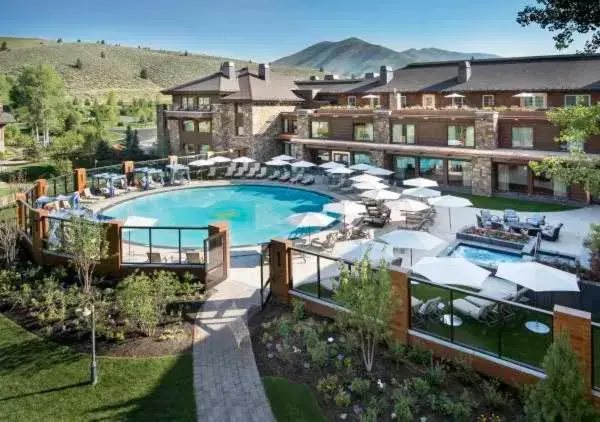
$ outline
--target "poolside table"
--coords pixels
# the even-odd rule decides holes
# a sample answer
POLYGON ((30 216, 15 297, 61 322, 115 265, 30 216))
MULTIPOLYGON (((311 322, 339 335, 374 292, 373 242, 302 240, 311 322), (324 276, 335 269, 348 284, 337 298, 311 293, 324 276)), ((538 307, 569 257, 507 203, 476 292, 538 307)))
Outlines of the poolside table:
POLYGON ((548 334, 550 331, 550 327, 547 325, 538 321, 529 321, 525 323, 525 326, 528 330, 538 334, 548 334))
POLYGON ((446 325, 451 326, 457 327, 462 325, 463 323, 463 319, 456 315, 446 314, 445 314, 440 317, 442 323, 446 325))
POLYGON ((530 232, 536 232, 542 231, 540 227, 529 223, 523 222, 510 222, 512 223, 508 223, 508 227, 513 231, 517 231, 519 232, 523 230, 525 230, 529 233, 530 232))

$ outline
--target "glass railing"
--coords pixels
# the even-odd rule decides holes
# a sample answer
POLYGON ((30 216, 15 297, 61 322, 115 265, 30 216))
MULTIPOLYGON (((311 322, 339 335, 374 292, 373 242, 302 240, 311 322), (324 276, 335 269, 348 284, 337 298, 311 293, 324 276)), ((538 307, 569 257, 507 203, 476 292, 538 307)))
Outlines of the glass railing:
POLYGON ((59 176, 47 180, 47 196, 54 197, 60 195, 69 195, 73 193, 76 189, 75 182, 75 175, 72 173, 59 176))

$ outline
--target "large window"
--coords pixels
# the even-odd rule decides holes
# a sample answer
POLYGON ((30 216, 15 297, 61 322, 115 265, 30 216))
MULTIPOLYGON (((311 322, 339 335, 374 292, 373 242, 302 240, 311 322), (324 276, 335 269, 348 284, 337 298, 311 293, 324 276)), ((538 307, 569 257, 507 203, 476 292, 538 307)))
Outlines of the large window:
POLYGON ((463 160, 456 160, 448 159, 448 184, 454 186, 469 187, 472 185, 472 181, 471 162, 463 160))
POLYGON ((396 173, 395 177, 404 180, 416 177, 416 157, 412 157, 394 156, 394 172, 396 173))
POLYGON ((487 94, 482 96, 482 106, 485 107, 494 107, 495 103, 495 99, 494 95, 487 95, 487 94))
POLYGON ((512 148, 533 148, 533 128, 529 127, 512 127, 512 148))
POLYGON ((444 183, 444 160, 435 158, 422 157, 420 160, 420 177, 426 178, 438 181, 440 184, 444 183))
POLYGON ((202 120, 198 121, 198 132, 203 133, 210 133, 211 131, 211 121, 209 120, 202 120))
POLYGON ((311 137, 314 138, 325 138, 329 137, 329 125, 327 121, 312 121, 311 124, 311 137))
POLYGON ((462 107, 464 104, 464 97, 453 97, 452 100, 452 105, 456 107, 462 107))
POLYGON ((551 179, 543 175, 538 176, 534 174, 533 179, 533 193, 538 195, 553 196, 554 194, 554 185, 551 179))
POLYGON ((191 96, 183 96, 181 99, 181 105, 182 109, 187 110, 191 110, 195 108, 195 98, 191 96))
POLYGON ((369 153, 361 152, 355 152, 353 155, 353 160, 354 164, 358 164, 362 163, 366 164, 370 164, 370 155, 369 153))
POLYGON ((195 125, 193 120, 184 120, 183 123, 183 131, 186 132, 194 132, 195 130, 195 125))
POLYGON ((407 106, 407 96, 399 93, 397 95, 396 93, 397 108, 399 109, 406 108, 407 106))
POLYGON ((210 97, 198 97, 198 105, 201 106, 206 106, 210 105, 210 97))
POLYGON ((291 118, 283 118, 282 123, 282 132, 286 134, 294 134, 296 131, 296 120, 291 118))
POLYGON ((496 164, 497 190, 503 192, 513 192, 528 193, 528 167, 524 165, 496 164))
POLYGON ((586 94, 582 95, 565 95, 565 107, 570 107, 580 105, 586 106, 590 106, 591 104, 591 99, 590 95, 586 94))
POLYGON ((352 107, 352 108, 356 107, 357 103, 357 101, 356 96, 348 96, 348 98, 347 103, 348 107, 352 107))
POLYGON ((236 127, 236 135, 239 136, 243 136, 245 134, 244 127, 243 125, 240 125, 236 127))
POLYGON ((534 94, 531 96, 521 98, 521 105, 522 107, 538 109, 543 109, 547 108, 547 98, 546 94, 534 94))
POLYGON ((474 126, 456 126, 448 126, 448 146, 457 146, 474 147, 474 126))
POLYGON ((394 143, 415 144, 415 125, 409 124, 392 124, 392 142, 394 143))
POLYGON ((326 162, 331 161, 331 152, 328 150, 317 150, 317 158, 319 163, 323 163, 326 162))
POLYGON ((353 129, 354 135, 354 140, 359 141, 373 141, 373 123, 355 123, 353 129))
POLYGON ((433 94, 424 94, 422 97, 422 103, 423 107, 430 108, 435 108, 435 95, 433 94))

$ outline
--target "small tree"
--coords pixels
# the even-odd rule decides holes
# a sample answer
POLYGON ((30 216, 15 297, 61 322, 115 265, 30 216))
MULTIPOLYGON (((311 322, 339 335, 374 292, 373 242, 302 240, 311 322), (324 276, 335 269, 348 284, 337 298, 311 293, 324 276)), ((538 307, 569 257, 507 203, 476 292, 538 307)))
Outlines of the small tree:
MULTIPOLYGON (((16 260, 18 254, 21 235, 20 229, 18 225, 17 216, 14 212, 4 214, 0 221, 0 250, 1 258, 7 268, 12 268, 16 260)), ((12 197, 20 190, 24 183, 24 178, 23 173, 20 171, 13 176, 11 176, 9 184, 9 195, 12 197)))
POLYGON ((387 333, 390 319, 393 311, 392 290, 388 267, 383 260, 376 272, 375 272, 366 256, 357 264, 349 271, 345 267, 341 268, 339 285, 334 295, 335 300, 349 311, 338 313, 338 319, 342 326, 348 329, 358 331, 363 359, 366 369, 370 372, 374 362, 376 346, 387 333))
POLYGON ((100 57, 104 59, 106 56, 104 51, 103 50, 100 54, 100 57))
POLYGON ((74 67, 80 70, 81 68, 82 70, 83 65, 82 60, 79 58, 78 58, 75 63, 74 67))
POLYGON ((105 40, 101 40, 100 43, 100 44, 104 45, 105 44, 105 40))
POLYGON ((144 79, 148 79, 148 72, 146 68, 142 68, 140 72, 140 78, 144 79))
POLYGON ((5 41, 3 41, 0 46, 0 51, 4 51, 8 49, 7 44, 7 42, 5 41))
POLYGON ((600 277, 600 224, 596 224, 592 223, 590 226, 590 231, 587 237, 584 242, 585 246, 589 248, 591 252, 590 264, 590 271, 598 277, 600 277))
POLYGON ((557 336, 547 352, 542 364, 546 377, 527 390, 525 406, 525 412, 529 420, 534 422, 561 421, 577 422, 587 420, 594 412, 591 404, 586 398, 585 385, 580 369, 580 364, 577 356, 570 346, 566 335, 563 333, 557 336))
POLYGON ((81 39, 77 39, 77 43, 81 43, 81 39))
POLYGON ((71 263, 75 268, 83 288, 86 293, 90 293, 93 279, 93 273, 98 262, 105 258, 107 254, 106 231, 102 223, 95 223, 83 218, 72 218, 67 227, 68 235, 65 236, 63 245, 65 252, 71 256, 71 263))
POLYGON ((57 41, 57 43, 62 43, 63 39, 62 41, 62 38, 58 38, 57 41))
POLYGON ((186 56, 190 55, 189 54, 187 50, 185 50, 183 55, 186 56))

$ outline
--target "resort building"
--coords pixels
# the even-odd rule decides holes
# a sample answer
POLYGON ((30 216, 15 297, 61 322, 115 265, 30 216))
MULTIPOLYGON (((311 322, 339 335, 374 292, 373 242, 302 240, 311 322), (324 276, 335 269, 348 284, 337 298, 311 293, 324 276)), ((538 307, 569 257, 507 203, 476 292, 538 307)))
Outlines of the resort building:
MULTIPOLYGON (((282 152, 318 163, 331 160, 352 164, 361 162, 370 163, 395 171, 398 179, 420 176, 436 180, 445 190, 456 190, 481 195, 520 195, 580 201, 590 200, 580 186, 565 186, 534 174, 528 166, 528 161, 568 154, 565 146, 554 141, 560 130, 549 121, 545 111, 553 108, 596 104, 600 99, 600 55, 564 55, 536 57, 488 59, 452 62, 415 63, 394 71, 382 65, 379 74, 369 73, 360 78, 342 79, 335 75, 325 75, 324 79, 295 80, 270 72, 268 65, 260 64, 256 75, 246 68, 236 71, 232 63, 224 63, 219 72, 162 92, 173 96, 171 107, 160 106, 158 116, 158 137, 169 142, 172 153, 246 148, 249 155, 258 160, 265 160, 282 152)), ((600 136, 582 141, 585 151, 591 154, 600 154, 600 136)))
POLYGON ((0 102, 0 152, 4 152, 5 150, 5 146, 4 133, 5 127, 8 123, 12 123, 15 121, 13 117, 10 113, 4 111, 3 106, 0 102))

